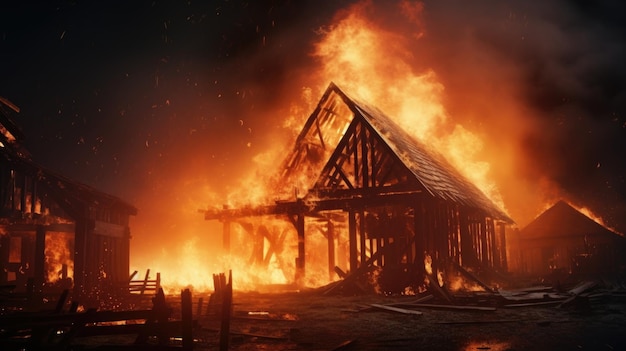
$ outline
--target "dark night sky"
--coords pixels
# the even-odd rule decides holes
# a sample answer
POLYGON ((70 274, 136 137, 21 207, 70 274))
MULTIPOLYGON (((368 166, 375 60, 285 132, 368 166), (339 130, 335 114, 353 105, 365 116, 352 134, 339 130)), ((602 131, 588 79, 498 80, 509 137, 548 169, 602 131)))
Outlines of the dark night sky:
MULTIPOLYGON (((307 82, 302 72, 316 67, 315 59, 309 55, 312 41, 318 40, 318 29, 330 25, 337 12, 355 1, 153 1, 51 1, 41 4, 7 0, 0 5, 0 94, 19 106, 22 113, 11 115, 23 131, 34 160, 63 174, 134 203, 144 215, 145 193, 163 193, 165 202, 178 197, 170 187, 192 167, 200 171, 197 182, 223 192, 243 168, 250 167, 252 158, 273 143, 272 134, 279 132, 277 119, 267 118, 268 111, 279 111, 289 108, 284 98, 307 82)), ((619 1, 552 1, 548 4, 530 4, 526 1, 471 1, 425 1, 423 16, 424 39, 430 50, 417 54, 416 65, 433 66, 452 101, 448 107, 452 116, 466 108, 461 98, 476 85, 488 85, 490 81, 479 73, 508 67, 521 84, 518 97, 536 128, 515 137, 516 146, 528 154, 515 175, 529 179, 544 178, 559 185, 564 193, 589 207, 623 231, 626 227, 626 182, 624 178, 626 142, 626 7, 619 1), (462 72, 474 63, 475 75, 462 72)), ((507 124, 495 114, 482 120, 471 118, 458 120, 469 128, 507 124)), ((395 23, 387 1, 372 1, 383 22, 395 23)), ((494 139, 507 137, 495 132, 494 139)))

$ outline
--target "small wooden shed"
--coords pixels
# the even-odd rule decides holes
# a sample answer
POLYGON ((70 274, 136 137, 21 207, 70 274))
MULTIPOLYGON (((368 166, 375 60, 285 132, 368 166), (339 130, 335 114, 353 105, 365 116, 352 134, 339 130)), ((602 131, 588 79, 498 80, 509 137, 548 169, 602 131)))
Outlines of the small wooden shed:
MULTIPOLYGON (((411 136, 380 110, 349 96, 332 82, 305 124, 291 151, 278 171, 272 190, 277 200, 273 204, 236 208, 210 209, 204 214, 207 220, 221 220, 224 224, 224 243, 228 242, 232 223, 242 223, 245 218, 262 216, 271 220, 283 219, 292 223, 297 239, 298 254, 295 260, 295 282, 306 275, 304 262, 326 260, 330 277, 339 272, 353 272, 369 270, 373 267, 381 268, 391 284, 400 284, 397 288, 424 281, 424 274, 450 263, 469 268, 506 271, 504 225, 513 221, 438 153, 411 136), (327 248, 311 252, 305 248, 307 237, 321 234, 325 237, 327 248)), ((259 262, 268 262, 267 255, 280 255, 284 233, 272 233, 265 226, 246 225, 252 241, 260 244, 270 242, 270 249, 258 248, 259 262)), ((293 262, 283 257, 283 262, 293 262)))
POLYGON ((597 277, 618 272, 625 272, 625 266, 626 238, 610 229, 598 223, 576 209, 568 203, 560 200, 519 231, 519 249, 522 273, 538 276, 547 276, 555 273, 593 275, 597 277))
POLYGON ((0 285, 15 285, 16 291, 30 289, 36 293, 68 288, 74 289, 75 296, 83 296, 127 283, 129 275, 129 246, 130 240, 129 217, 137 214, 137 209, 127 202, 61 175, 35 163, 22 144, 23 135, 0 105, 0 263, 2 267, 0 274, 0 285))

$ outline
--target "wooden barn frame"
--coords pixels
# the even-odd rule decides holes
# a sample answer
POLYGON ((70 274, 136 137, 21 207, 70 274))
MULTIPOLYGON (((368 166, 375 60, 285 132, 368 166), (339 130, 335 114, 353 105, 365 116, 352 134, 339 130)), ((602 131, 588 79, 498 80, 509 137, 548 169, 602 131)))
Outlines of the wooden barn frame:
MULTIPOLYGON (((400 276, 391 275, 393 280, 419 279, 433 269, 451 264, 477 270, 506 271, 505 225, 514 222, 484 195, 479 189, 464 178, 438 154, 410 136, 381 111, 349 97, 332 82, 305 124, 277 177, 277 194, 288 197, 296 189, 307 189, 306 193, 291 200, 279 200, 268 206, 249 206, 235 209, 227 208, 206 211, 205 219, 223 221, 224 244, 228 247, 232 223, 241 223, 244 218, 263 216, 289 219, 297 233, 298 255, 296 259, 295 280, 300 281, 305 275, 306 218, 318 221, 317 229, 327 238, 328 275, 341 274, 342 267, 336 262, 337 255, 347 255, 345 270, 355 272, 375 266, 390 272, 401 272, 400 276), (337 247, 339 235, 347 235, 347 254, 337 247)), ((252 228, 247 229, 252 235, 264 237, 271 244, 269 249, 258 248, 260 259, 267 262, 269 256, 278 253, 284 234, 272 233, 262 226, 256 234, 252 228)), ((263 238, 256 242, 263 245, 263 238)))
POLYGON ((21 144, 23 134, 0 108, 0 263, 2 267, 0 274, 0 285, 15 286, 16 291, 28 290, 32 293, 54 293, 60 289, 73 289, 75 296, 85 296, 114 287, 128 286, 129 268, 129 248, 130 240, 129 217, 138 213, 136 208, 116 197, 104 193, 55 173, 35 163, 21 144), (52 259, 49 244, 61 239, 68 250, 71 267, 64 266, 57 272, 59 280, 50 281, 50 263, 52 259))
POLYGON ((626 271, 626 259, 623 254, 626 249, 626 237, 598 223, 572 206, 564 200, 560 200, 541 214, 518 232, 517 252, 521 263, 518 273, 535 277, 552 278, 561 278, 570 275, 593 278, 600 276, 623 276, 626 271))

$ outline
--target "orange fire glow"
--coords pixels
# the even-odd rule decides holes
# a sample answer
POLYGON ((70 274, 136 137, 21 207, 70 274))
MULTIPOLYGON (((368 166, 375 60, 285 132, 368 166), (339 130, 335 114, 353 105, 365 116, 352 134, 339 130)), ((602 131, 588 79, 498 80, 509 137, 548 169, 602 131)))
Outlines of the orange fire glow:
POLYGON ((573 204, 570 203, 574 208, 586 216, 602 226, 620 235, 624 234, 620 232, 610 226, 607 225, 603 219, 603 218, 592 212, 589 208, 585 207, 577 206, 573 204))
POLYGON ((45 239, 45 250, 46 264, 47 282, 54 283, 65 278, 73 278, 73 263, 71 251, 71 244, 73 236, 71 233, 55 232, 47 232, 45 239), (66 274, 65 277, 62 275, 66 274))
MULTIPOLYGON (((337 14, 332 26, 320 30, 320 39, 314 46, 313 54, 319 65, 317 72, 306 72, 306 84, 283 118, 283 136, 257 155, 251 172, 243 172, 238 182, 233 181, 232 189, 210 189, 191 176, 174 180, 194 198, 186 203, 170 204, 166 214, 162 203, 153 200, 142 211, 163 219, 159 226, 140 218, 134 219, 133 233, 157 231, 156 236, 173 238, 161 248, 158 242, 132 243, 131 258, 132 270, 160 272, 163 285, 174 290, 191 285, 197 289, 212 289, 212 274, 233 270, 234 289, 249 290, 268 284, 283 284, 292 280, 297 247, 296 236, 290 223, 284 223, 288 234, 281 248, 280 259, 274 254, 264 266, 250 264, 254 243, 251 232, 239 225, 233 224, 230 253, 222 250, 221 223, 204 220, 198 209, 227 206, 235 208, 247 205, 272 204, 277 191, 269 186, 269 177, 275 173, 279 164, 323 91, 333 81, 351 96, 361 99, 381 109, 407 131, 439 152, 495 203, 506 211, 505 199, 519 194, 522 205, 514 209, 525 218, 535 209, 543 186, 513 179, 512 170, 519 151, 509 145, 488 145, 485 138, 485 131, 475 132, 453 120, 446 106, 445 88, 434 69, 418 69, 414 63, 417 53, 409 48, 426 35, 421 22, 423 5, 404 1, 399 2, 398 10, 409 25, 402 33, 387 29, 379 22, 370 2, 365 0, 337 14), (502 194, 503 184, 508 196, 502 194)), ((468 118, 485 113, 496 113, 517 122, 525 112, 509 97, 497 96, 487 108, 482 100, 495 96, 480 96, 478 78, 474 89, 467 92, 466 101, 475 102, 475 110, 467 112, 468 118)), ((324 253, 326 245, 324 235, 307 235, 307 285, 318 286, 329 281, 324 253)), ((263 224, 262 219, 255 219, 251 226, 256 230, 263 224)), ((524 129, 523 125, 505 126, 506 131, 524 129)), ((512 87, 502 85, 496 91, 511 91, 512 87)), ((500 69, 492 74, 511 77, 500 69)), ((271 244, 264 238, 264 255, 271 244)), ((294 191, 289 200, 302 195, 294 191)), ((198 172, 191 167, 186 174, 198 172)))
MULTIPOLYGON (((484 147, 480 137, 460 125, 451 122, 444 104, 444 86, 439 82, 436 72, 430 69, 416 72, 410 63, 413 58, 408 48, 411 44, 404 35, 387 31, 368 19, 370 3, 365 2, 353 7, 351 11, 327 33, 322 41, 317 45, 315 54, 323 61, 323 68, 319 78, 321 82, 333 81, 348 92, 373 104, 394 118, 406 130, 422 141, 440 152, 465 176, 504 210, 504 203, 497 187, 489 175, 490 164, 476 156, 484 147), (451 128, 452 132, 445 132, 451 128)), ((418 16, 420 8, 415 8, 409 14, 414 21, 418 16)))

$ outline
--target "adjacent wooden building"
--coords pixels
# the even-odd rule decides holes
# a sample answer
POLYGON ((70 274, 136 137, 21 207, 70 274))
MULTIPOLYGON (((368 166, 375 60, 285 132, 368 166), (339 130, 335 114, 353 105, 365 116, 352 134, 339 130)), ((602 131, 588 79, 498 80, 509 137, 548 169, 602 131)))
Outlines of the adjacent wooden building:
MULTIPOLYGON (((127 283, 129 274, 129 246, 130 240, 129 217, 137 214, 137 209, 123 200, 72 180, 35 163, 22 145, 23 135, 0 105, 0 263, 2 267, 0 274, 0 285, 15 285, 17 291, 31 289, 36 293, 59 288, 73 288, 76 296, 96 293, 101 290, 127 283)), ((11 104, 4 104, 15 109, 11 104)))
POLYGON ((626 272, 626 259, 623 254, 626 250, 626 238, 585 215, 566 202, 561 200, 548 209, 519 231, 519 250, 521 266, 521 273, 537 276, 548 276, 554 274, 575 274, 590 275, 596 278, 606 275, 626 272))
POLYGON ((257 251, 261 262, 268 262, 268 255, 280 255, 286 233, 272 233, 268 226, 250 219, 261 217, 269 221, 283 220, 291 223, 297 238, 297 256, 295 260, 295 281, 301 281, 306 274, 307 262, 325 259, 330 277, 339 271, 354 272, 372 267, 380 268, 397 284, 408 285, 412 282, 422 282, 425 274, 451 263, 478 271, 483 270, 506 271, 505 225, 513 222, 508 216, 456 170, 439 154, 407 133, 380 110, 349 96, 337 86, 331 83, 307 121, 282 166, 277 168, 276 182, 273 187, 277 199, 273 204, 209 210, 204 214, 207 220, 223 221, 224 244, 228 246, 232 223, 240 223, 260 247, 257 251), (308 237, 321 235, 325 237, 326 247, 312 252, 306 249, 308 237), (262 248, 263 242, 269 242, 269 248, 262 248))

